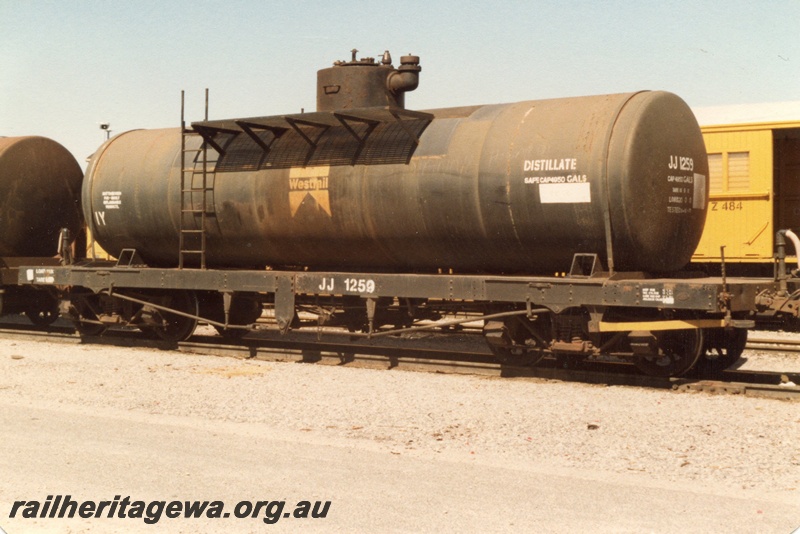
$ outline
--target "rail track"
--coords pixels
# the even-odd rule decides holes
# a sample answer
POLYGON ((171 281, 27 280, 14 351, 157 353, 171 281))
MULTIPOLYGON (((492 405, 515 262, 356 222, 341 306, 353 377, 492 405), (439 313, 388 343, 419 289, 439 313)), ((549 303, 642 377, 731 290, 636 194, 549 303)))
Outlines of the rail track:
POLYGON ((747 346, 747 350, 754 350, 770 352, 791 353, 800 353, 800 339, 788 339, 760 338, 754 337, 748 339, 747 346))
MULTIPOLYGON (((561 368, 554 359, 546 359, 534 367, 519 367, 498 364, 477 339, 468 334, 462 337, 459 349, 445 348, 444 340, 419 339, 387 340, 352 343, 307 333, 293 333, 283 336, 268 331, 256 333, 237 342, 229 342, 216 335, 196 335, 184 342, 175 343, 142 338, 138 332, 119 331, 96 337, 79 337, 70 326, 54 326, 44 329, 22 324, 0 323, 0 334, 3 338, 75 344, 80 343, 137 348, 153 348, 224 357, 359 367, 477 375, 526 379, 548 380, 672 390, 679 392, 701 391, 720 394, 733 394, 793 400, 800 400, 800 372, 785 372, 728 370, 713 378, 663 378, 640 375, 632 365, 613 362, 588 362, 577 368, 561 368)), ((800 341, 780 341, 771 346, 765 339, 754 339, 747 347, 759 350, 785 350, 778 347, 792 347, 800 351, 800 341), (763 349, 767 345, 775 348, 763 349)))

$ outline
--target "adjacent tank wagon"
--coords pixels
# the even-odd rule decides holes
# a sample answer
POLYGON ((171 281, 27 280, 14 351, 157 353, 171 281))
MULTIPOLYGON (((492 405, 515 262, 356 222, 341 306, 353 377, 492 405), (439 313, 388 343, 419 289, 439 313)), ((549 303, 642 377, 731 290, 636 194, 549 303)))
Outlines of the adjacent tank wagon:
POLYGON ((0 138, 0 220, 2 224, 0 235, 0 257, 56 256, 59 231, 66 227, 76 236, 82 222, 79 202, 83 173, 74 157, 66 148, 51 139, 35 136, 0 138))
POLYGON ((49 291, 39 291, 17 286, 18 265, 53 265, 58 263, 55 257, 59 252, 59 238, 61 229, 67 229, 73 237, 78 235, 82 222, 79 200, 83 174, 76 160, 66 148, 51 139, 37 136, 0 137, 0 269, 2 284, 0 291, 0 314, 26 313, 34 323, 47 324, 57 317, 57 301, 49 291))

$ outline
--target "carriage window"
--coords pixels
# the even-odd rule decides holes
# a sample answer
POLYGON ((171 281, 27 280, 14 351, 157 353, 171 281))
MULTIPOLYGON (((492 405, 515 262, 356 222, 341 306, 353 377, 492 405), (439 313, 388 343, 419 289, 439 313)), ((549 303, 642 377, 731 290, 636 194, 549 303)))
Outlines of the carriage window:
POLYGON ((750 177, 749 152, 732 152, 728 154, 728 191, 749 191, 750 187, 750 177))
POLYGON ((750 163, 749 152, 731 152, 727 153, 708 153, 710 193, 747 192, 750 190, 750 163))
POLYGON ((723 161, 722 154, 717 153, 715 154, 708 154, 710 193, 719 193, 723 192, 723 161))

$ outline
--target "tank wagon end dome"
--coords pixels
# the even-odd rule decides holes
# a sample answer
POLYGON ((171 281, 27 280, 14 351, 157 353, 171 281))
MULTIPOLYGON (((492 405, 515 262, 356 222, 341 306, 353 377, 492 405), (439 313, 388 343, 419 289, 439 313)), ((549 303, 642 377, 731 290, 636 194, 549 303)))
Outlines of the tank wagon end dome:
POLYGON ((3 230, 0 240, 0 256, 35 257, 49 257, 57 254, 59 230, 66 227, 74 237, 82 224, 79 202, 83 172, 74 157, 65 147, 50 139, 38 136, 0 138, 0 220, 3 230))
POLYGON ((609 150, 609 189, 612 193, 611 224, 614 229, 617 267, 622 270, 644 270, 654 272, 667 272, 680 269, 688 263, 701 237, 707 213, 708 195, 708 161, 700 128, 689 106, 677 95, 663 91, 642 92, 626 104, 616 122, 609 150), (624 180, 618 178, 627 174, 624 180))

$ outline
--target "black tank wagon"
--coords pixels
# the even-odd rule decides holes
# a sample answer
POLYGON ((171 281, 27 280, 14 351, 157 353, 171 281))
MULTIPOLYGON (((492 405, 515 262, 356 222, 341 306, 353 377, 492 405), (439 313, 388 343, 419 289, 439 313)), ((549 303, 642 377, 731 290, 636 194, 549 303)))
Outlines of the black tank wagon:
POLYGON ((77 162, 67 149, 53 140, 37 136, 0 137, 0 232, 0 311, 2 315, 24 313, 36 324, 48 324, 57 318, 58 302, 51 291, 17 285, 19 265, 59 265, 59 260, 55 258, 61 250, 69 248, 69 242, 59 246, 59 233, 62 228, 68 229, 73 236, 77 235, 82 222, 79 200, 83 174, 77 162))
MULTIPOLYGON (((596 253, 604 264, 623 271, 673 272, 687 264, 700 238, 706 214, 708 169, 703 141, 691 111, 678 97, 660 91, 414 112, 398 107, 387 88, 398 71, 379 64, 358 62, 320 71, 319 100, 332 91, 329 70, 360 81, 361 75, 383 71, 382 100, 370 94, 343 99, 349 107, 294 115, 193 123, 200 135, 185 141, 187 150, 198 150, 205 140, 209 161, 197 160, 189 171, 181 172, 182 139, 179 130, 137 130, 117 136, 97 151, 86 173, 82 204, 97 242, 115 256, 124 248, 135 249, 149 265, 173 266, 179 263, 181 233, 204 232, 203 258, 208 267, 301 267, 428 272, 444 269, 465 272, 544 274, 568 270, 574 252, 596 253), (204 164, 207 192, 182 193, 181 182, 202 182, 204 164)), ((200 253, 182 257, 186 266, 199 266, 200 253)), ((338 80, 336 96, 349 89, 360 95, 359 89, 338 80)))
POLYGON ((85 217, 98 244, 119 258, 117 264, 87 263, 29 269, 19 275, 22 284, 65 286, 71 316, 84 332, 98 333, 108 326, 128 324, 174 341, 190 336, 198 321, 207 321, 229 337, 246 333, 265 307, 271 309, 281 331, 312 325, 344 326, 348 335, 380 336, 401 333, 417 323, 456 313, 468 320, 483 320, 485 337, 496 356, 507 363, 531 365, 548 355, 568 360, 611 356, 629 359, 647 374, 679 375, 697 366, 725 367, 741 354, 757 294, 775 287, 770 280, 725 280, 680 274, 698 243, 706 217, 708 165, 700 129, 685 102, 668 92, 648 92, 419 111, 405 109, 404 94, 419 85, 419 57, 405 55, 396 69, 387 52, 380 61, 360 59, 353 58, 318 72, 317 112, 196 122, 189 128, 129 132, 111 139, 92 156, 81 195, 85 217))

